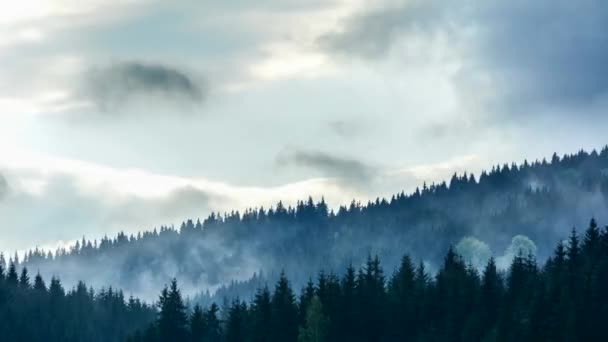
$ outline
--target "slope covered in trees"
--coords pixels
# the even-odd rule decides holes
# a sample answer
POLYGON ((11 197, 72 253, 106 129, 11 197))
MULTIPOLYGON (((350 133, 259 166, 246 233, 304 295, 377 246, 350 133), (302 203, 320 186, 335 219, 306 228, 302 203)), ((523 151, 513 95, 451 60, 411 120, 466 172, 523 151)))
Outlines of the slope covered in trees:
MULTIPOLYGON (((308 276, 323 268, 336 271, 344 269, 349 263, 361 264, 370 253, 379 255, 388 268, 398 265, 402 250, 426 262, 435 269, 441 264, 443 251, 465 238, 495 254, 502 254, 516 234, 525 236, 537 244, 538 258, 544 260, 551 252, 552 245, 567 233, 568 227, 579 226, 592 216, 602 220, 607 219, 608 173, 608 147, 599 152, 582 152, 535 162, 497 166, 477 177, 471 174, 456 175, 448 182, 423 186, 410 194, 400 193, 388 199, 380 199, 364 204, 355 202, 332 211, 324 200, 316 202, 309 198, 292 208, 279 203, 273 208, 260 208, 222 214, 213 213, 201 222, 187 219, 178 229, 166 227, 132 236, 122 235, 97 241, 81 241, 68 250, 58 250, 54 254, 37 250, 29 252, 21 263, 48 276, 56 274, 66 283, 75 284, 77 280, 84 279, 97 288, 110 285, 150 298, 160 289, 156 287, 176 276, 186 294, 204 288, 214 289, 233 280, 243 280, 262 270, 264 274, 277 276, 283 268, 296 286, 304 285, 308 276)), ((470 253, 461 253, 468 258, 470 253)))
POLYGON ((259 289, 251 301, 234 300, 222 315, 214 303, 207 310, 196 306, 191 313, 185 308, 175 281, 161 293, 159 304, 160 312, 155 323, 130 337, 131 342, 205 341, 250 342, 258 341, 273 342, 375 342, 388 341, 482 342, 605 341, 608 331, 605 321, 608 309, 608 230, 600 229, 593 219, 582 238, 573 230, 566 242, 559 242, 547 262, 539 267, 534 256, 519 253, 512 261, 507 271, 501 273, 492 257, 481 272, 470 266, 452 249, 448 250, 437 273, 433 276, 427 272, 422 263, 417 267, 407 254, 391 277, 386 276, 378 258, 368 258, 364 266, 357 270, 350 265, 341 277, 331 273, 320 273, 315 283, 310 281, 297 297, 286 277, 281 275, 272 292, 266 287, 259 289))

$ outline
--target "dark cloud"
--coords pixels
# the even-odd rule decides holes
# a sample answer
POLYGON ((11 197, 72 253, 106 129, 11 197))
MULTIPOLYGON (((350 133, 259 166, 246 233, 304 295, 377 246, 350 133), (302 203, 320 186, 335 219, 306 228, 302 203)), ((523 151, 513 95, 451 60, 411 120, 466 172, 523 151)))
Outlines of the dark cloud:
POLYGON ((481 90, 490 94, 483 101, 514 112, 527 109, 531 106, 564 105, 576 105, 601 100, 608 92, 608 78, 604 77, 605 63, 608 58, 608 3, 602 0, 569 1, 565 0, 514 1, 480 0, 466 2, 429 0, 425 1, 409 1, 397 6, 387 6, 354 15, 345 21, 342 30, 331 32, 319 38, 320 45, 330 53, 368 59, 376 59, 384 57, 396 43, 422 37, 431 40, 437 32, 446 36, 461 60, 462 66, 457 78, 458 85, 477 94, 481 90))
POLYGON ((86 75, 85 86, 85 93, 102 111, 115 110, 129 104, 133 101, 141 98, 172 102, 187 105, 199 105, 204 101, 207 91, 205 82, 183 70, 168 66, 156 64, 148 64, 137 62, 125 62, 123 63, 116 63, 106 67, 93 69, 86 75))
POLYGON ((357 182, 364 183, 372 180, 376 172, 374 168, 358 160, 351 159, 332 155, 318 151, 312 151, 296 150, 281 154, 277 157, 276 161, 279 166, 290 166, 303 167, 315 170, 328 177, 334 177, 353 182, 357 182))

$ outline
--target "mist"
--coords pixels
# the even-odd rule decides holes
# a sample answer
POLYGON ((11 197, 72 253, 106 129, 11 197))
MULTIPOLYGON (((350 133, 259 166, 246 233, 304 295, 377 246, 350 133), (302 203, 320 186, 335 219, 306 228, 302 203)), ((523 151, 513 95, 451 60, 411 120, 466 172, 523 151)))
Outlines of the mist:
POLYGON ((544 260, 552 253, 552 245, 566 237, 574 226, 584 229, 592 216, 602 221, 607 208, 608 181, 604 171, 608 163, 608 148, 600 153, 582 152, 547 161, 499 166, 476 177, 470 174, 454 175, 450 182, 426 185, 410 194, 399 193, 387 199, 379 199, 363 204, 354 201, 333 211, 323 199, 299 201, 293 208, 279 203, 271 208, 250 209, 243 212, 214 213, 202 220, 186 220, 178 227, 164 227, 131 235, 121 234, 98 241, 84 240, 67 249, 58 249, 50 259, 47 252, 38 251, 28 252, 22 263, 33 271, 60 276, 68 285, 85 278, 94 287, 114 287, 153 301, 160 287, 174 277, 179 280, 188 296, 214 291, 234 282, 270 278, 284 270, 298 287, 320 272, 339 272, 351 264, 360 267, 369 256, 378 255, 389 272, 395 268, 404 254, 429 265, 429 269, 437 269, 443 261, 445 251, 451 246, 469 263, 480 271, 490 256, 494 256, 499 267, 504 268, 520 253, 544 260))

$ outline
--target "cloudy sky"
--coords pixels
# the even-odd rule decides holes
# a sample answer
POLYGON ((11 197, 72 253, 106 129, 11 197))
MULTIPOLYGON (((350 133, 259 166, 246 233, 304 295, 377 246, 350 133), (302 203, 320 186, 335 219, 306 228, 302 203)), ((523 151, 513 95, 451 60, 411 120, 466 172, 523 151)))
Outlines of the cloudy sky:
POLYGON ((96 238, 122 230, 131 232, 180 222, 182 218, 206 216, 209 212, 270 205, 281 199, 292 204, 296 199, 325 196, 333 207, 356 198, 364 201, 449 177, 455 171, 479 171, 496 163, 529 160, 604 146, 606 139, 608 95, 608 2, 601 0, 508 0, 419 1, 310 0, 160 1, 150 0, 22 0, 2 3, 0 25, 0 250, 13 251, 35 246, 56 246, 84 236, 96 238))

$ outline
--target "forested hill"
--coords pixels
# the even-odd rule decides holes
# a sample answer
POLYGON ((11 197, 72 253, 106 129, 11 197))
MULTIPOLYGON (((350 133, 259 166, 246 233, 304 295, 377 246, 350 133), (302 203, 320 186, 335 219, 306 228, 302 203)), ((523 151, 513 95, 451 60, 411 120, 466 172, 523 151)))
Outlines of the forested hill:
POLYGON ((448 182, 426 185, 409 194, 397 194, 388 199, 378 199, 365 205, 354 201, 333 212, 323 200, 316 202, 310 199, 288 208, 281 203, 272 208, 262 208, 226 214, 212 214, 201 222, 188 220, 178 229, 163 227, 132 236, 122 235, 97 241, 82 241, 69 250, 59 250, 52 254, 36 250, 29 252, 22 263, 32 270, 39 270, 46 278, 56 274, 67 284, 83 279, 95 287, 111 285, 148 298, 157 293, 159 284, 164 284, 175 275, 185 292, 215 287, 235 279, 246 279, 262 269, 265 274, 277 274, 284 268, 295 284, 302 284, 321 268, 328 270, 343 270, 349 263, 360 264, 370 254, 378 254, 390 270, 397 265, 403 251, 436 267, 451 244, 455 245, 468 261, 482 265, 490 254, 503 255, 513 241, 527 243, 530 251, 536 251, 541 259, 550 254, 553 245, 574 226, 583 226, 590 216, 606 222, 608 187, 608 147, 599 152, 582 152, 561 157, 555 155, 549 160, 497 166, 477 176, 471 174, 455 175, 448 182))
POLYGON ((429 274, 423 266, 405 255, 393 274, 388 276, 378 258, 369 258, 359 270, 350 265, 340 276, 322 273, 298 292, 294 290, 287 278, 283 276, 272 286, 260 288, 249 302, 235 299, 221 310, 214 303, 204 309, 197 306, 191 311, 186 309, 175 281, 161 292, 158 319, 146 329, 133 334, 128 341, 137 342, 225 341, 234 342, 429 342, 540 342, 573 341, 595 342, 606 341, 608 327, 605 323, 608 307, 608 231, 600 228, 593 219, 583 234, 572 231, 567 241, 557 243, 553 253, 544 264, 539 265, 533 255, 516 254, 506 271, 501 272, 491 257, 481 271, 469 266, 453 249, 449 249, 435 274, 429 274))

